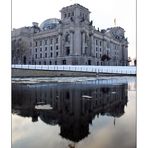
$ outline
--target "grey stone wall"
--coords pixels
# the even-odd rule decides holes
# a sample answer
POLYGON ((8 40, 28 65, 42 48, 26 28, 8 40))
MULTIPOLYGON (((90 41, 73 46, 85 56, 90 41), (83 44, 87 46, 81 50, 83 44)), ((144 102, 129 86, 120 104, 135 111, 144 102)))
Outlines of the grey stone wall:
MULTIPOLYGON (((75 4, 70 6, 64 7, 61 11, 61 19, 59 23, 56 27, 52 28, 53 29, 46 28, 46 30, 42 30, 37 25, 30 27, 25 27, 18 29, 12 30, 12 41, 16 40, 20 38, 25 39, 28 43, 28 48, 22 57, 23 57, 20 61, 16 61, 15 64, 20 63, 24 64, 24 56, 26 59, 26 64, 40 64, 51 65, 55 64, 64 65, 63 60, 66 60, 66 65, 119 65, 117 66, 123 65, 127 65, 128 53, 128 42, 124 35, 124 29, 120 27, 115 27, 109 28, 105 30, 96 30, 92 22, 89 17, 90 11, 86 8, 78 4, 75 4), (101 57, 105 54, 110 57, 110 61, 101 61, 101 57)), ((14 63, 14 61, 11 62, 14 63)))

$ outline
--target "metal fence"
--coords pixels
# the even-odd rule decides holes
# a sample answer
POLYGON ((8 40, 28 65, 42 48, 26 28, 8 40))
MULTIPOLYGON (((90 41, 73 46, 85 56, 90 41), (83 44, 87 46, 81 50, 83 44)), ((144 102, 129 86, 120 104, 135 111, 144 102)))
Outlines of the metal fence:
POLYGON ((63 71, 69 71, 86 72, 103 73, 122 74, 136 74, 136 67, 134 66, 94 66, 90 65, 92 66, 80 65, 82 66, 76 65, 22 65, 14 64, 16 65, 12 65, 12 68, 24 69, 41 70, 63 71))

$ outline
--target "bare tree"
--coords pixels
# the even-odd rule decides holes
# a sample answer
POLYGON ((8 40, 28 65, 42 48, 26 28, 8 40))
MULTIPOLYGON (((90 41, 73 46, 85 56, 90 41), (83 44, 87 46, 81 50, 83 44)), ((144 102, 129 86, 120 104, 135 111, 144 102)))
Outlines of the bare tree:
POLYGON ((131 61, 132 63, 132 61, 131 57, 130 58, 129 56, 127 61, 129 66, 131 61))
POLYGON ((134 59, 134 64, 136 67, 137 63, 137 59, 134 59))
POLYGON ((108 55, 104 54, 103 56, 102 54, 101 61, 105 61, 105 60, 109 61, 111 59, 108 55))
POLYGON ((12 63, 18 64, 19 63, 23 63, 23 57, 27 51, 28 48, 27 43, 26 41, 20 39, 16 41, 12 41, 12 45, 11 43, 12 47, 12 63))
POLYGON ((104 61, 109 61, 111 59, 108 55, 104 54, 103 56, 102 54, 101 61, 106 62, 104 61))

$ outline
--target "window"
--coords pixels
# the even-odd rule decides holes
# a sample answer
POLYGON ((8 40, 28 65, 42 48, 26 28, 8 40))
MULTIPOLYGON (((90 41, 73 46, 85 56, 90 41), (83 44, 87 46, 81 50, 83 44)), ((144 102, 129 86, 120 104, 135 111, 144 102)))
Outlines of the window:
POLYGON ((85 54, 87 54, 87 47, 85 47, 85 54))
POLYGON ((74 12, 72 12, 72 16, 74 16, 74 12))
POLYGON ((55 61, 55 65, 57 65, 57 61, 55 61))
POLYGON ((44 65, 46 65, 46 61, 44 61, 44 65))
POLYGON ((40 41, 40 46, 42 46, 42 41, 40 41))
POLYGON ((39 65, 41 65, 41 61, 39 61, 39 65))
POLYGON ((58 38, 56 38, 56 43, 58 43, 58 38))
POLYGON ((50 39, 50 44, 53 44, 53 39, 50 39))
POLYGON ((58 52, 56 52, 56 56, 58 56, 58 52))
POLYGON ((40 48, 40 52, 42 52, 42 48, 40 48))
POLYGON ((98 51, 98 48, 96 46, 96 51, 98 51))
POLYGON ((96 52, 96 59, 98 55, 97 54, 96 52))
POLYGON ((47 58, 47 53, 45 53, 45 58, 47 58))
POLYGON ((70 35, 68 33, 65 37, 65 42, 70 42, 70 35))
POLYGON ((70 47, 66 47, 66 55, 69 56, 70 52, 70 47))
POLYGON ((45 45, 47 45, 47 40, 45 40, 45 45))
POLYGON ((101 53, 100 55, 100 59, 102 57, 101 53))
POLYGON ((53 54, 53 53, 50 54, 52 58, 53 54))
POLYGON ((35 54, 35 58, 37 59, 37 54, 35 54))
POLYGON ((67 15, 67 14, 65 12, 64 17, 65 19, 67 15))
POLYGON ((52 50, 53 49, 51 45, 50 49, 52 50))
POLYGON ((100 53, 102 51, 101 47, 100 49, 100 53))
POLYGON ((101 47, 102 43, 100 40, 100 45, 101 47))
POLYGON ((66 60, 64 60, 62 61, 63 65, 66 65, 66 60))
POLYGON ((42 54, 40 54, 40 58, 42 58, 42 54))
POLYGON ((98 45, 98 40, 96 40, 96 45, 98 45))
POLYGON ((35 43, 35 46, 37 46, 37 40, 35 43))
POLYGON ((45 47, 45 51, 47 51, 47 47, 45 47))
POLYGON ((35 48, 35 52, 37 52, 37 48, 35 48))
POLYGON ((91 60, 88 60, 88 65, 91 65, 91 60))
POLYGON ((49 64, 51 65, 52 63, 50 60, 49 64))
POLYGON ((56 50, 58 50, 58 46, 56 46, 56 50))

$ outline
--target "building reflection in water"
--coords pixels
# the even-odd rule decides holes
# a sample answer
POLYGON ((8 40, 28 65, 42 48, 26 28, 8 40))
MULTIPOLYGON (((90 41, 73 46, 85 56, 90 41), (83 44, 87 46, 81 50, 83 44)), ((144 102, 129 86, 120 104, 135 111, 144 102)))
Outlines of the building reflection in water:
MULTIPOLYGON (((39 117, 44 122, 50 125, 54 125, 58 124, 60 127, 60 135, 64 138, 68 139, 74 142, 77 142, 88 136, 89 132, 89 124, 91 124, 96 115, 99 117, 99 115, 104 115, 111 116, 117 118, 124 114, 124 108, 128 101, 127 94, 127 90, 128 86, 127 84, 117 85, 102 85, 90 84, 86 85, 80 83, 76 84, 64 83, 54 83, 52 84, 43 84, 45 85, 39 84, 32 85, 18 84, 12 84, 12 112, 23 117, 32 117, 32 122, 37 122, 39 117), (44 104, 50 104, 53 109, 48 110, 38 109, 34 107, 40 102, 44 102, 44 104)), ((115 120, 114 123, 115 125, 115 120)))

